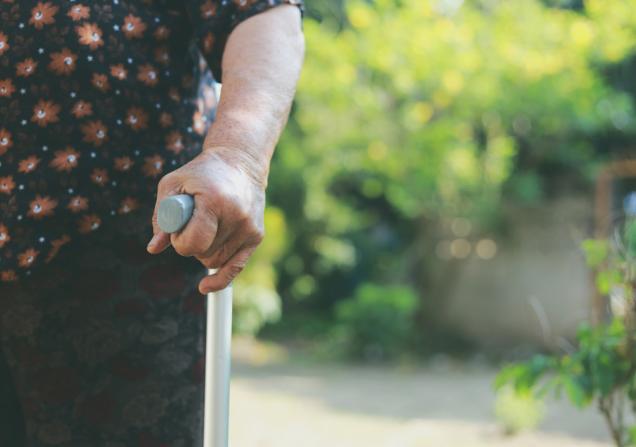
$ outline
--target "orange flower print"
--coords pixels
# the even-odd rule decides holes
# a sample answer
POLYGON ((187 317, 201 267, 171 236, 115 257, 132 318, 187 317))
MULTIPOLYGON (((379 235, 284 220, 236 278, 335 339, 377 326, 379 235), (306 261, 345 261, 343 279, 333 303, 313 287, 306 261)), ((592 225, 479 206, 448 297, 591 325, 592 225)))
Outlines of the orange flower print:
POLYGON ((29 22, 32 25, 37 29, 42 29, 46 25, 54 23, 55 21, 54 17, 58 10, 58 7, 53 5, 49 2, 38 2, 38 4, 32 9, 32 13, 29 22))
POLYGON ((156 177, 161 174, 163 170, 164 160, 160 155, 155 155, 151 157, 144 157, 145 162, 142 167, 142 171, 145 176, 152 177, 156 177))
POLYGON ((7 36, 4 33, 0 32, 0 55, 1 55, 10 48, 10 47, 7 36))
POLYGON ((33 110, 33 115, 31 121, 37 124, 41 127, 44 127, 51 123, 59 121, 58 114, 60 110, 60 107, 51 101, 41 100, 36 104, 33 110))
POLYGON ((85 215, 80 218, 78 228, 79 226, 79 232, 83 234, 89 233, 96 230, 100 227, 101 223, 101 219, 95 213, 90 215, 85 215))
POLYGON ((77 151, 70 147, 66 148, 66 149, 55 152, 55 157, 51 161, 49 165, 58 171, 62 171, 69 172, 73 169, 78 166, 78 159, 80 155, 77 151))
POLYGON ((107 78, 106 75, 102 74, 94 73, 91 81, 94 86, 99 90, 103 92, 105 92, 109 90, 110 86, 107 78))
POLYGON ((3 128, 0 128, 0 156, 5 154, 12 146, 13 145, 11 133, 7 130, 3 128))
POLYGON ((78 195, 71 198, 68 203, 67 207, 71 212, 76 213, 88 209, 88 199, 84 197, 78 195))
POLYGON ((36 195, 36 198, 30 203, 29 210, 27 213, 28 216, 38 220, 53 214, 55 209, 57 205, 57 200, 51 198, 47 196, 36 195))
POLYGON ((173 123, 173 116, 166 112, 162 112, 160 116, 159 121, 161 126, 165 128, 166 127, 170 127, 173 123))
POLYGON ((168 92, 168 96, 174 101, 180 101, 181 97, 177 89, 173 87, 174 88, 170 88, 168 92))
POLYGON ((157 28, 154 33, 154 37, 158 40, 165 40, 169 37, 170 33, 170 29, 163 25, 158 27, 157 28))
POLYGON ((19 172, 24 173, 29 173, 35 170, 39 164, 40 160, 37 156, 33 155, 31 155, 25 159, 21 160, 19 164, 19 172))
POLYGON ((8 229, 4 224, 0 224, 0 248, 1 248, 7 243, 11 240, 11 238, 9 234, 8 229))
POLYGON ((107 183, 109 178, 106 170, 101 168, 95 168, 92 172, 90 177, 92 181, 96 184, 100 186, 103 186, 107 183))
POLYGON ((148 116, 144 110, 138 107, 132 107, 127 110, 125 122, 134 130, 146 129, 148 121, 148 116))
POLYGON ((160 47, 155 50, 155 51, 154 55, 157 62, 164 65, 168 65, 170 61, 170 55, 166 47, 160 47))
POLYGON ((255 3, 255 0, 233 0, 233 3, 236 5, 238 9, 242 11, 247 9, 255 3))
POLYGON ((129 157, 125 156, 123 157, 116 157, 114 160, 114 166, 115 170, 123 172, 128 171, 130 170, 134 163, 132 159, 129 157))
POLYGON ((32 58, 28 58, 21 62, 16 65, 16 72, 17 76, 26 77, 30 76, 34 73, 36 68, 38 64, 32 58))
POLYGON ((137 79, 149 86, 154 86, 158 81, 158 74, 156 70, 149 64, 145 64, 140 67, 138 74, 137 79))
POLYGON ((207 118, 204 114, 199 111, 196 111, 193 116, 193 130, 199 134, 202 135, 205 133, 206 129, 207 122, 207 118))
POLYGON ((78 21, 84 19, 88 19, 90 15, 90 8, 81 4, 78 4, 71 7, 67 14, 73 21, 78 21))
POLYGON ((215 35, 210 32, 204 36, 204 37, 202 41, 202 46, 204 53, 208 54, 212 52, 215 42, 215 35))
POLYGON ((84 24, 75 28, 76 32, 78 35, 80 44, 88 46, 91 50, 95 50, 99 47, 103 45, 102 32, 100 28, 95 24, 88 23, 84 23, 84 24))
POLYGON ((166 136, 166 148, 176 154, 179 154, 184 148, 182 136, 179 131, 174 131, 166 136))
POLYGON ((84 135, 83 141, 90 143, 96 146, 100 146, 104 141, 108 140, 107 129, 105 125, 101 121, 91 121, 83 125, 82 125, 81 129, 84 135))
POLYGON ((23 252, 18 255, 18 262, 20 267, 28 268, 34 263, 39 253, 39 252, 32 248, 29 248, 23 252))
POLYGON ((5 177, 0 177, 0 193, 9 195, 15 187, 15 183, 12 176, 7 176, 5 177))
POLYGON ((216 13, 217 9, 216 3, 213 3, 212 0, 205 0, 207 1, 203 3, 200 8, 202 17, 205 19, 208 19, 213 18, 216 13))
POLYGON ((110 68, 110 72, 113 77, 120 80, 125 80, 127 76, 127 71, 122 64, 119 64, 115 65, 111 65, 110 68))
POLYGON ((75 70, 76 66, 77 55, 71 52, 68 48, 64 48, 59 52, 52 53, 50 57, 51 59, 48 68, 55 73, 59 75, 69 75, 75 70))
POLYGON ((92 105, 85 101, 81 100, 74 104, 71 113, 77 118, 81 118, 92 114, 92 105))
POLYGON ((59 238, 51 241, 51 245, 52 247, 45 260, 46 263, 50 262, 59 252, 62 246, 70 242, 71 238, 67 235, 63 235, 59 238))
POLYGON ((4 271, 0 271, 0 280, 6 282, 10 282, 15 281, 17 280, 17 276, 14 270, 8 270, 4 271))
POLYGON ((121 28, 127 38, 131 39, 136 38, 140 38, 143 34, 146 29, 146 25, 140 18, 135 16, 131 14, 131 15, 126 16, 122 28, 121 28))
POLYGON ((122 200, 119 210, 118 209, 119 214, 127 214, 133 211, 138 208, 138 201, 135 199, 131 197, 127 197, 122 200))
POLYGON ((15 92, 15 88, 11 79, 6 79, 4 80, 0 80, 0 97, 9 97, 15 92))

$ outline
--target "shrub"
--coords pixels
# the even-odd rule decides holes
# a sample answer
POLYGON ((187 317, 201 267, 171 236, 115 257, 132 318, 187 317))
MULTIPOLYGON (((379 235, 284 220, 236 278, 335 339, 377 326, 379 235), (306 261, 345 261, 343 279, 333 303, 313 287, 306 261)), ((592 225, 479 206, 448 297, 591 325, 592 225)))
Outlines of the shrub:
POLYGON ((234 285, 233 320, 233 329, 235 333, 251 336, 256 335, 265 324, 278 321, 281 316, 281 300, 277 290, 278 275, 273 265, 284 255, 287 240, 287 226, 284 215, 280 209, 273 207, 268 207, 265 212, 264 220, 267 236, 252 256, 246 268, 238 278, 234 285))
POLYGON ((373 360, 393 357, 403 349, 412 330, 414 313, 417 307, 418 300, 413 290, 407 287, 395 286, 383 286, 367 283, 358 288, 353 297, 338 304, 336 308, 336 318, 339 331, 343 338, 347 351, 355 357, 373 360))
POLYGON ((595 270, 596 284, 599 293, 610 298, 611 317, 609 321, 594 327, 583 325, 577 333, 578 348, 564 355, 536 356, 528 362, 509 365, 500 372, 496 381, 496 388, 512 385, 517 392, 539 395, 552 391, 559 397, 563 392, 574 406, 581 408, 594 404, 605 420, 615 445, 619 447, 636 445, 636 425, 629 425, 628 421, 636 414, 636 340, 634 310, 636 295, 636 245, 634 239, 636 232, 636 218, 630 216, 618 234, 622 236, 613 241, 586 241, 583 245, 589 266, 595 270), (633 413, 630 419, 626 414, 628 408, 633 413))
POLYGON ((528 392, 518 392, 512 387, 506 387, 498 391, 495 406, 495 415, 498 421, 503 427, 505 433, 509 435, 515 434, 521 431, 533 429, 540 423, 544 416, 545 410, 544 402, 532 393, 528 392))

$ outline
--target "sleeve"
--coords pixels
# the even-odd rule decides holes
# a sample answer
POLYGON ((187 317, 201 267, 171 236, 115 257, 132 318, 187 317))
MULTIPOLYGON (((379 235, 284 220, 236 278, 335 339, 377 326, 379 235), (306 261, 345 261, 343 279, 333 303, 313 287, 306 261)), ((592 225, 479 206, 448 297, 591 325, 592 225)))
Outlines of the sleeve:
POLYGON ((224 50, 228 36, 237 25, 248 18, 277 6, 285 4, 296 5, 301 11, 301 21, 304 14, 304 7, 303 0, 191 0, 186 3, 187 13, 192 26, 193 37, 206 60, 217 82, 221 82, 222 76, 221 63, 224 50))

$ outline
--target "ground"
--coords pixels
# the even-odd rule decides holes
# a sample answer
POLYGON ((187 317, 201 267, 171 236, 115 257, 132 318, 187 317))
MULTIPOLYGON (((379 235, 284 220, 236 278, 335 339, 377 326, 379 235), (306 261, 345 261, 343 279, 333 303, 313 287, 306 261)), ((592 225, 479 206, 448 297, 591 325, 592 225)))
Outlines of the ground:
POLYGON ((262 349, 250 342, 236 341, 234 347, 235 353, 231 394, 231 447, 448 447, 606 447, 611 445, 602 420, 593 410, 579 411, 569 407, 565 402, 549 401, 547 409, 547 417, 537 430, 512 437, 503 436, 494 419, 492 381, 497 369, 482 363, 467 364, 449 361, 437 362, 433 365, 404 368, 335 365, 327 363, 289 361, 281 350, 262 349))

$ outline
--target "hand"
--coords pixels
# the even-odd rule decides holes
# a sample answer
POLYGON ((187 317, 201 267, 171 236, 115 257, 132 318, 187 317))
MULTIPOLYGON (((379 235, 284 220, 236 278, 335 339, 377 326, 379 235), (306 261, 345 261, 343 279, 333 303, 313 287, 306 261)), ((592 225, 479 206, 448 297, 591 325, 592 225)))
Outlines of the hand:
POLYGON ((202 294, 223 289, 242 271, 251 255, 264 237, 265 182, 259 181, 262 174, 257 175, 248 164, 238 162, 238 158, 230 150, 206 150, 185 165, 163 177, 158 184, 158 193, 152 220, 154 235, 147 248, 150 254, 159 254, 170 245, 182 256, 194 256, 207 268, 219 270, 215 273, 202 279, 199 285, 199 290, 202 294), (187 225, 177 233, 169 234, 161 231, 157 223, 157 212, 160 201, 167 196, 184 193, 193 196, 195 204, 193 214, 187 225))

